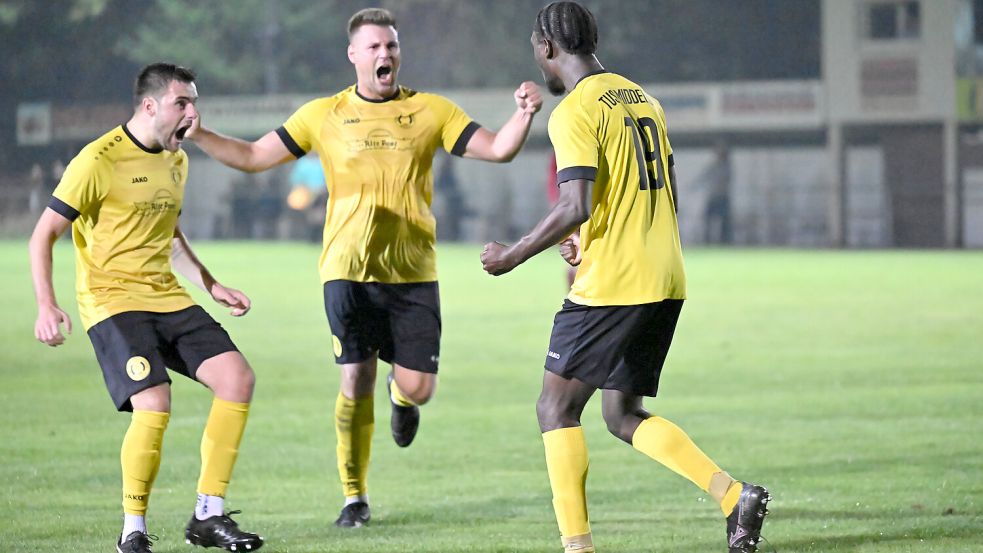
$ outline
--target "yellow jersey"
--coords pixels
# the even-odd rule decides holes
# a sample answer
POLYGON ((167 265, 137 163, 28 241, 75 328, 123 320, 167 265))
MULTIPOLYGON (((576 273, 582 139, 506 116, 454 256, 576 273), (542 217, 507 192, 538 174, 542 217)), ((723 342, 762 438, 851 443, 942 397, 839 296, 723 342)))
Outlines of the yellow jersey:
POLYGON ((376 101, 362 98, 354 85, 333 96, 313 100, 300 108, 276 131, 290 152, 299 158, 312 149, 316 150, 323 166, 328 193, 322 252, 319 263, 321 282, 340 279, 362 282, 400 283, 436 281, 436 222, 430 208, 433 194, 432 161, 438 146, 455 155, 463 155, 468 142, 479 127, 453 102, 438 95, 418 92, 402 87, 390 98, 376 101))
POLYGON ((54 192, 49 207, 73 222, 72 234, 76 252, 76 288, 81 321, 85 329, 115 314, 130 311, 174 312, 195 304, 172 272, 170 262, 172 242, 182 204, 188 169, 188 156, 182 151, 151 150, 140 144, 122 124, 86 146, 70 163, 54 192))
POLYGON ((551 115, 547 128, 557 156, 557 184, 574 179, 593 180, 591 217, 579 228, 582 259, 568 298, 575 303, 592 306, 641 304, 685 297, 685 277, 674 202, 668 182, 668 168, 672 162, 672 150, 667 136, 664 111, 658 101, 628 79, 610 72, 597 72, 585 76, 560 103, 551 115))

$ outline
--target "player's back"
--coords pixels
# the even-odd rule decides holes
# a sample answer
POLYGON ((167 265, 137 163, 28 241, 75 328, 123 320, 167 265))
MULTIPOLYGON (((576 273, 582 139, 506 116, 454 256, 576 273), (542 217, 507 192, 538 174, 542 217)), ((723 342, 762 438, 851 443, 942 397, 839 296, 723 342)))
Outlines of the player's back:
POLYGON ((553 112, 550 121, 550 135, 556 150, 559 182, 581 177, 593 181, 591 218, 581 226, 582 261, 570 294, 571 301, 587 305, 631 305, 685 297, 685 280, 673 196, 668 184, 672 150, 666 134, 665 117, 661 105, 638 85, 616 73, 600 72, 584 77, 553 112))

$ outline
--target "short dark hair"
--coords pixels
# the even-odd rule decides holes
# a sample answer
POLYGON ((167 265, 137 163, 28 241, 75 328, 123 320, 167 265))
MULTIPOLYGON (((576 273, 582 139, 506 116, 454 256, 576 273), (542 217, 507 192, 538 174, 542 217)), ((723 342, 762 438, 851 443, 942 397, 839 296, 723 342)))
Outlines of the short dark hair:
POLYGON ((143 98, 149 96, 157 97, 167 89, 171 81, 177 81, 190 84, 196 80, 196 74, 191 69, 164 62, 159 62, 145 66, 140 72, 134 84, 133 97, 134 106, 139 105, 143 98))
POLYGON ((581 55, 590 55, 595 53, 598 40, 596 20, 590 11, 576 2, 565 1, 551 3, 538 12, 534 31, 540 38, 549 39, 566 52, 581 55))
POLYGON ((359 28, 364 25, 392 26, 394 29, 398 29, 396 20, 391 12, 383 8, 365 8, 355 13, 348 21, 348 35, 349 40, 359 28))

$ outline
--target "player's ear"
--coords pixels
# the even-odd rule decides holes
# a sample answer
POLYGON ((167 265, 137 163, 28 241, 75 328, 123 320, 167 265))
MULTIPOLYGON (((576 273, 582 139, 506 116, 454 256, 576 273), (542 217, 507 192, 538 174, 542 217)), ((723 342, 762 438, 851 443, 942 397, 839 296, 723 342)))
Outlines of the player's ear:
POLYGON ((544 59, 551 59, 555 58, 556 52, 555 47, 553 43, 550 39, 543 39, 544 59))
POLYGON ((141 101, 140 107, 143 112, 152 117, 156 114, 157 107, 155 99, 149 96, 145 96, 141 101))
POLYGON ((348 58, 352 64, 355 64, 354 53, 354 48, 350 43, 347 49, 347 50, 347 52, 348 58))

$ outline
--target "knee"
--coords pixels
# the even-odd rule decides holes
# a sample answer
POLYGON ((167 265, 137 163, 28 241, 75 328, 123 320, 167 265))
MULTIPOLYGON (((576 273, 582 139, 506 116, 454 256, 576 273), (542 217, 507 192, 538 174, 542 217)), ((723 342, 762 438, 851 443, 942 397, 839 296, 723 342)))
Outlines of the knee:
POLYGON ((254 372, 250 366, 246 365, 240 369, 236 377, 238 386, 240 390, 247 392, 250 398, 255 388, 256 377, 254 372))
POLYGON ((398 379, 396 383, 402 395, 418 406, 425 404, 434 396, 436 389, 436 375, 423 375, 417 378, 407 378, 401 383, 398 379))
POLYGON ((622 409, 605 405, 602 408, 602 414, 608 430, 612 435, 625 442, 631 444, 634 433, 638 425, 642 419, 635 412, 627 412, 622 409))
POLYGON ((574 416, 564 409, 556 399, 544 392, 539 398, 536 404, 537 417, 540 427, 541 432, 547 432, 556 429, 579 425, 578 417, 574 416))
POLYGON ((256 378, 255 373, 245 361, 231 365, 227 368, 221 378, 216 379, 212 388, 213 393, 218 397, 224 400, 240 403, 249 403, 255 388, 256 378))
POLYGON ((143 390, 130 397, 130 405, 134 410, 170 413, 170 386, 167 384, 162 384, 148 389, 143 390))
POLYGON ((405 396, 416 405, 421 405, 425 404, 433 397, 435 390, 433 386, 424 385, 409 391, 403 391, 405 396))
POLYGON ((623 414, 611 413, 604 413, 604 418, 607 429, 612 435, 628 443, 631 443, 632 434, 626 432, 626 418, 623 414))
POLYGON ((376 369, 374 364, 370 363, 354 363, 342 365, 341 380, 341 392, 347 397, 352 399, 368 397, 372 395, 375 387, 376 369))

